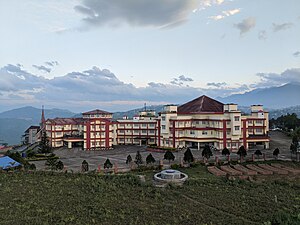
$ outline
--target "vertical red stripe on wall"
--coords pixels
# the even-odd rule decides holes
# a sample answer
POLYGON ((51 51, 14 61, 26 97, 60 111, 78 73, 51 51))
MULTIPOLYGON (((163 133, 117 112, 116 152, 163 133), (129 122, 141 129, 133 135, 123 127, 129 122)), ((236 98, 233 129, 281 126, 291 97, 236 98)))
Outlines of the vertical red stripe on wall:
POLYGON ((110 128, 109 130, 110 123, 108 122, 106 122, 105 127, 105 144, 106 148, 107 148, 111 147, 109 145, 109 140, 110 128))
POLYGON ((90 135, 90 129, 91 131, 90 126, 90 122, 87 122, 86 125, 86 149, 89 150, 90 150, 90 140, 91 142, 90 135))
POLYGON ((226 131, 227 133, 226 128, 226 122, 227 121, 223 120, 223 148, 227 147, 226 142, 227 134, 226 131))
POLYGON ((157 125, 158 123, 157 127, 158 125, 157 129, 158 127, 158 135, 157 133, 158 138, 158 142, 157 146, 160 146, 160 142, 161 128, 161 122, 159 119, 157 125))
POLYGON ((175 121, 173 121, 173 147, 174 149, 176 145, 175 144, 175 121))
POLYGON ((247 121, 245 120, 243 120, 243 144, 245 148, 246 149, 247 149, 246 134, 247 131, 246 124, 247 121))

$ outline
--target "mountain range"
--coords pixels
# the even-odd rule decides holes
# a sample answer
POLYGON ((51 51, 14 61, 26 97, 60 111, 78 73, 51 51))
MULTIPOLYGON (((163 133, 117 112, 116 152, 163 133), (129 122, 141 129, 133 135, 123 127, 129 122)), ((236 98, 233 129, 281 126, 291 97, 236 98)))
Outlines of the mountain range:
POLYGON ((261 104, 265 107, 271 109, 276 109, 285 108, 293 106, 300 105, 300 83, 289 83, 282 86, 276 87, 265 88, 261 88, 241 94, 237 94, 231 95, 227 97, 221 98, 216 99, 224 103, 235 103, 239 105, 246 106, 254 104, 261 104))
MULTIPOLYGON (((239 109, 245 113, 249 113, 249 106, 253 104, 262 104, 270 113, 269 118, 275 118, 288 113, 296 113, 300 117, 300 83, 291 83, 278 87, 266 88, 262 89, 258 89, 242 94, 237 94, 222 98, 218 98, 216 99, 224 103, 235 103, 239 105, 239 109)), ((11 144, 17 144, 21 142, 21 137, 26 129, 31 125, 38 125, 41 118, 41 109, 36 108, 29 106, 7 111, 0 113, 0 143, 5 142, 11 144)), ((55 109, 45 109, 45 118, 66 117, 79 117, 82 115, 68 110, 53 108, 55 109)), ((120 119, 124 116, 132 117, 145 108, 140 108, 122 112, 115 112, 113 115, 113 119, 120 119)), ((158 105, 156 106, 150 106, 146 108, 152 110, 158 113, 163 110, 163 105, 158 105)))

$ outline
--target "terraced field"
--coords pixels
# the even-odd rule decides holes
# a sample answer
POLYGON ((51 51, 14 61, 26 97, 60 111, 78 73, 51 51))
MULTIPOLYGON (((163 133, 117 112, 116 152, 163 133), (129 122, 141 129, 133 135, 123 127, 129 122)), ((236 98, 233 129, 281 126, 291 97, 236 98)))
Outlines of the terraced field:
POLYGON ((219 225, 224 224, 262 224, 269 221, 289 220, 299 224, 300 202, 300 179, 284 180, 278 174, 278 179, 253 182, 237 180, 231 181, 223 177, 214 176, 208 172, 206 167, 198 165, 192 168, 179 169, 190 176, 188 180, 182 187, 155 188, 152 184, 152 177, 155 171, 139 172, 123 175, 73 174, 40 172, 32 173, 21 172, 17 173, 0 173, 0 194, 1 198, 0 215, 1 224, 143 224, 215 224, 219 225), (146 183, 141 183, 137 175, 146 175, 146 183))

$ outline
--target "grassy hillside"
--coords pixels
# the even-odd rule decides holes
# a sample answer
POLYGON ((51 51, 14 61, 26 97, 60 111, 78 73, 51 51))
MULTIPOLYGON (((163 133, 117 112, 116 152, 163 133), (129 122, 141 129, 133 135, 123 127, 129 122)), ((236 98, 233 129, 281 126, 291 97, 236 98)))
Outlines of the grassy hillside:
MULTIPOLYGON (((106 176, 93 174, 87 175, 78 174, 50 173, 38 172, 29 174, 23 173, 0 173, 1 195, 0 218, 1 224, 141 224, 232 224, 261 224, 267 221, 271 221, 275 214, 279 218, 283 211, 289 215, 298 215, 300 207, 300 181, 284 181, 280 178, 275 181, 256 182, 242 181, 229 181, 224 178, 219 178, 207 173, 205 167, 200 166, 184 170, 190 177, 189 181, 182 187, 170 187, 163 189, 153 187, 150 182, 153 172, 138 173, 146 175, 146 183, 141 183, 135 175, 110 175, 106 176)), ((297 224, 298 220, 294 218, 297 224)))

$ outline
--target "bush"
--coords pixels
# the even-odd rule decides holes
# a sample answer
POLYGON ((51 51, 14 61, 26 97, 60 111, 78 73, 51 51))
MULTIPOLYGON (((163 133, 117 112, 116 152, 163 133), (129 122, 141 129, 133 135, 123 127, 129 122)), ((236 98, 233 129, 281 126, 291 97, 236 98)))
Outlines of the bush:
POLYGON ((169 150, 165 152, 167 153, 164 154, 164 159, 169 161, 169 164, 171 160, 174 161, 175 157, 173 153, 169 150))
POLYGON ((83 160, 82 165, 82 172, 88 172, 89 170, 89 165, 87 161, 85 160, 83 160))
POLYGON ((146 157, 146 162, 147 164, 151 164, 156 162, 155 158, 153 157, 151 153, 146 157))
POLYGON ((194 161, 194 158, 192 153, 190 149, 191 148, 187 148, 187 150, 185 151, 183 160, 186 162, 190 163, 194 161))
POLYGON ((58 161, 56 165, 56 168, 59 170, 63 170, 64 166, 63 162, 62 161, 58 161))
POLYGON ((108 169, 113 167, 113 165, 108 158, 107 158, 104 164, 104 169, 108 169))
POLYGON ((179 169, 180 167, 180 165, 178 164, 173 164, 169 167, 172 169, 179 169))

